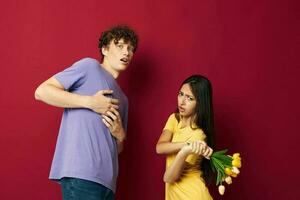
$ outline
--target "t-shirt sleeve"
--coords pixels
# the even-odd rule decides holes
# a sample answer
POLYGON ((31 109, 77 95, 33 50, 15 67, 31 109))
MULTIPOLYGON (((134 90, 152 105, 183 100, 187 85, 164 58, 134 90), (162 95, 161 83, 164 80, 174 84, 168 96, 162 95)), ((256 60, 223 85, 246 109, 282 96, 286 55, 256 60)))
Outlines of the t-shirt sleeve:
MULTIPOLYGON (((189 142, 200 140, 201 141, 205 141, 206 136, 201 129, 197 129, 193 135, 189 140, 189 142)), ((199 156, 196 154, 190 154, 186 159, 185 161, 190 164, 193 165, 195 165, 196 164, 198 159, 199 159, 199 156)))
POLYGON ((79 87, 84 83, 87 70, 87 59, 83 59, 75 63, 71 66, 53 76, 62 84, 65 89, 66 90, 71 91, 79 87))
POLYGON ((168 130, 172 132, 174 132, 174 129, 176 125, 177 121, 177 120, 174 113, 171 115, 170 115, 166 123, 164 128, 162 129, 164 130, 168 130))

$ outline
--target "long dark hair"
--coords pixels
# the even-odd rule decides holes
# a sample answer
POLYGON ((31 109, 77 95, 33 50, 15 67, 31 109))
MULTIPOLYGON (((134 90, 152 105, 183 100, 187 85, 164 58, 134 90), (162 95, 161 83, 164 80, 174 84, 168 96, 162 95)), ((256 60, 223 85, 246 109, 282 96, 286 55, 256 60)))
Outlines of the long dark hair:
MULTIPOLYGON (((213 112, 212 91, 212 87, 210 81, 205 77, 201 75, 193 75, 185 79, 181 86, 185 84, 189 84, 192 92, 196 99, 195 116, 196 114, 195 122, 198 127, 202 129, 206 136, 206 142, 208 146, 214 149, 214 117, 213 112)), ((212 173, 213 175, 210 165, 210 161, 204 158, 201 163, 200 169, 202 170, 204 179, 207 184, 211 183, 212 173)))

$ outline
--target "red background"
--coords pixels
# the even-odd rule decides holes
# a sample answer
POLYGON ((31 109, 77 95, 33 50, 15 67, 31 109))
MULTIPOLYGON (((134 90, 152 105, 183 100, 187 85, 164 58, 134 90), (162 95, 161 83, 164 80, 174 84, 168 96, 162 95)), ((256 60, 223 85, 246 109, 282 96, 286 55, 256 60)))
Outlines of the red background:
POLYGON ((164 186, 162 179, 165 158, 155 154, 155 146, 168 115, 176 108, 176 96, 180 84, 187 76, 197 73, 205 75, 212 81, 214 89, 214 105, 218 149, 229 147, 230 153, 241 152, 243 163, 242 173, 227 190, 224 197, 218 195, 214 186, 210 189, 215 199, 264 200, 300 199, 299 188, 299 137, 298 132, 300 96, 297 79, 299 75, 299 29, 299 3, 295 0, 278 1, 264 0, 229 0, 225 1, 207 0, 166 0, 162 1, 154 0, 107 1, 93 0, 61 1, 56 0, 48 1, 20 1, 1 1, 0 15, 1 103, 0 155, 1 161, 0 199, 52 200, 61 198, 59 185, 48 180, 48 175, 56 141, 62 109, 49 106, 34 100, 34 89, 44 80, 83 57, 99 58, 97 43, 101 31, 117 23, 125 23, 135 28, 140 36, 140 46, 129 69, 121 75, 119 80, 130 101, 129 126, 128 139, 125 150, 120 157, 121 168, 119 177, 117 199, 126 200, 160 200, 164 198, 164 186))

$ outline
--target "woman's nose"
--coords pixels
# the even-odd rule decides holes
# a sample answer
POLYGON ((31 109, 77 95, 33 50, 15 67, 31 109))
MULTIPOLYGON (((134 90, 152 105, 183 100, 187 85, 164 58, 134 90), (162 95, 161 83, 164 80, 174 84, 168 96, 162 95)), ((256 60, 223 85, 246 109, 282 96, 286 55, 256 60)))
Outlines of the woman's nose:
POLYGON ((180 105, 185 105, 185 99, 186 99, 183 95, 180 99, 180 105))

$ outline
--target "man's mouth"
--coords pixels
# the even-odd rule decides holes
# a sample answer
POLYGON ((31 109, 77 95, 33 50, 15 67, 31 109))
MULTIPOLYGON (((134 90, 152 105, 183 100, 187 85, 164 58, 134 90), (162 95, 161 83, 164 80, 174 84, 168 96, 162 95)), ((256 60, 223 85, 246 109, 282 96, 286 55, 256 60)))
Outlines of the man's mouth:
POLYGON ((129 63, 129 59, 127 58, 121 58, 120 61, 125 64, 128 64, 129 63))

